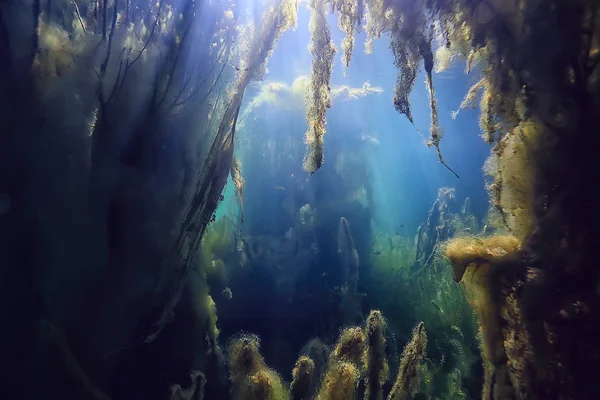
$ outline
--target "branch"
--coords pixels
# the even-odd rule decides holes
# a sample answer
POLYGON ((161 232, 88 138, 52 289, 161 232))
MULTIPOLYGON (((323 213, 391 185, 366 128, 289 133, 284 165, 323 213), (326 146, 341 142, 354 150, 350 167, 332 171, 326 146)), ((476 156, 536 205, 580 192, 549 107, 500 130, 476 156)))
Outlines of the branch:
MULTIPOLYGON (((103 89, 104 79, 106 74, 106 70, 110 59, 110 55, 115 31, 116 27, 116 23, 118 14, 118 4, 119 0, 115 0, 114 6, 113 17, 111 25, 111 30, 108 41, 106 56, 104 61, 101 66, 100 75, 101 75, 100 84, 100 92, 101 102, 104 102, 103 93, 103 89)), ((106 5, 106 0, 104 4, 106 5)))
MULTIPOLYGON (((182 50, 181 50, 185 43, 188 35, 191 29, 193 23, 193 19, 187 28, 184 33, 175 53, 175 58, 173 62, 169 73, 166 87, 158 104, 160 107, 164 102, 167 96, 173 81, 173 78, 175 74, 175 70, 178 64, 180 55, 182 50)), ((184 10, 188 11, 189 9, 184 10)))
POLYGON ((440 145, 436 146, 437 151, 439 160, 441 163, 443 165, 458 178, 460 178, 458 174, 445 162, 443 158, 440 150, 439 146, 440 145))
POLYGON ((157 26, 160 18, 160 14, 163 4, 165 0, 160 0, 158 11, 151 31, 144 45, 136 57, 132 62, 127 61, 126 64, 125 70, 120 88, 122 88, 129 70, 140 58, 143 53, 146 49, 149 43, 153 36, 157 26))
POLYGON ((119 67, 115 81, 111 92, 107 101, 109 104, 116 93, 118 86, 119 80, 121 76, 122 66, 123 68, 124 55, 126 48, 124 47, 120 57, 119 66, 119 67))
POLYGON ((77 4, 76 0, 72 0, 72 2, 75 8, 76 15, 78 19, 84 33, 87 33, 84 23, 81 17, 79 8, 77 4))
MULTIPOLYGON (((227 47, 225 44, 220 50, 216 60, 209 71, 205 76, 201 83, 198 84, 187 97, 183 100, 179 101, 181 97, 184 93, 191 78, 191 77, 185 80, 184 84, 178 94, 174 99, 168 109, 168 111, 183 104, 192 99, 199 91, 205 84, 208 79, 212 74, 216 66, 220 61, 220 59, 227 47)), ((224 64, 218 75, 217 80, 219 79, 222 73, 225 66, 224 64)), ((216 84, 216 80, 215 82, 209 91, 208 95, 210 95, 216 84)), ((207 96, 201 101, 203 102, 207 96)))
MULTIPOLYGON (((225 64, 224 64, 218 74, 213 84, 209 90, 204 97, 200 100, 199 104, 202 104, 212 93, 220 79, 225 68, 225 64)), ((185 103, 193 98, 197 94, 199 90, 202 86, 199 86, 193 90, 187 98, 183 100, 173 104, 173 105, 170 109, 177 107, 184 104, 185 103)))

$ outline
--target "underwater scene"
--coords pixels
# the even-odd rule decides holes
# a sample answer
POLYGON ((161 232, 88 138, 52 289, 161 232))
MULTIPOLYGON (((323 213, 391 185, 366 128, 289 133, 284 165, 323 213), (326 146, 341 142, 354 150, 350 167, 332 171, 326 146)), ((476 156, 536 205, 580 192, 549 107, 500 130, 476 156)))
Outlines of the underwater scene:
POLYGON ((600 2, 589 0, 0 0, 0 319, 0 399, 333 400, 484 399, 596 399, 600 364, 600 281, 598 255, 598 130, 600 126, 600 2))

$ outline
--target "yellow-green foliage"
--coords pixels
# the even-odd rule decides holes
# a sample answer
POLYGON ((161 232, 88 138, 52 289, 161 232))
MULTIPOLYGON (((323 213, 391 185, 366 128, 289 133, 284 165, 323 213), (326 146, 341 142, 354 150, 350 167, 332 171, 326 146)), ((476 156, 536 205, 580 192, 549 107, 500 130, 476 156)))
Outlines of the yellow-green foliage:
POLYGON ((209 318, 208 329, 207 335, 215 340, 218 338, 219 332, 217 325, 218 318, 217 313, 216 305, 212 297, 207 294, 203 299, 204 307, 207 312, 208 318, 209 318))
POLYGON ((309 398, 313 375, 315 367, 315 364, 313 360, 306 356, 301 356, 297 361, 292 372, 292 382, 290 388, 292 400, 303 400, 309 398))
POLYGON ((77 40, 70 40, 69 33, 56 24, 46 24, 40 18, 39 35, 39 47, 35 58, 33 66, 40 84, 50 83, 54 79, 65 75, 74 69, 76 57, 82 52, 84 42, 82 32, 73 32, 73 36, 77 36, 77 40))
POLYGON ((454 277, 457 282, 461 281, 466 268, 472 263, 480 265, 486 263, 497 263, 509 258, 513 258, 520 248, 520 243, 519 239, 513 236, 505 235, 498 235, 485 238, 481 238, 473 236, 466 236, 453 239, 445 243, 443 251, 445 256, 452 264, 454 273, 454 277))
MULTIPOLYGON (((415 279, 415 283, 406 287, 411 298, 419 299, 415 305, 415 314, 421 317, 427 326, 430 332, 435 332, 439 335, 443 333, 447 336, 445 341, 447 346, 453 346, 449 341, 460 340, 459 346, 463 345, 469 332, 475 331, 475 321, 470 307, 460 287, 453 281, 451 271, 444 269, 436 275, 426 274, 415 279)), ((461 365, 461 369, 466 372, 468 365, 461 365)), ((462 359, 465 354, 452 354, 462 359)), ((455 353, 459 353, 462 349, 455 349, 455 353)), ((464 360, 466 364, 469 360, 464 360)))
POLYGON ((305 141, 307 145, 307 153, 305 157, 303 169, 308 172, 314 173, 321 167, 324 157, 323 145, 326 128, 326 111, 331 107, 330 82, 333 66, 333 61, 336 51, 325 16, 325 0, 311 0, 310 4, 312 12, 310 23, 311 37, 310 51, 313 57, 311 79, 307 94, 306 119, 308 127, 305 136, 305 141))
POLYGON ((318 400, 350 400, 355 398, 356 392, 356 387, 361 374, 361 365, 363 354, 366 350, 366 339, 365 334, 361 328, 357 327, 347 328, 342 332, 338 341, 328 360, 327 370, 317 397, 318 400))
POLYGON ((328 369, 317 397, 317 400, 352 400, 356 398, 356 389, 360 373, 358 368, 353 363, 347 362, 334 362, 328 369))
POLYGON ((290 398, 289 393, 280 376, 274 371, 268 368, 259 350, 260 342, 259 338, 254 335, 243 335, 232 340, 228 347, 230 378, 233 388, 234 398, 238 400, 286 400, 290 398))
POLYGON ((406 346, 403 351, 399 371, 394 385, 388 397, 388 400, 407 400, 413 398, 418 388, 418 367, 420 362, 424 357, 427 344, 427 337, 423 322, 421 322, 413 329, 412 339, 406 346))
MULTIPOLYGON (((500 306, 497 302, 499 294, 497 289, 499 277, 499 273, 506 263, 518 262, 518 255, 520 248, 520 241, 513 236, 503 236, 499 235, 481 239, 472 237, 453 239, 446 244, 444 251, 446 256, 453 265, 457 279, 461 282, 468 300, 477 317, 479 325, 482 355, 485 372, 484 397, 491 392, 494 381, 500 377, 506 375, 506 371, 498 366, 502 364, 506 358, 502 328, 500 324, 500 306)), ((498 384, 498 391, 502 390, 498 384)))
POLYGON ((208 282, 214 283, 218 283, 224 287, 227 283, 227 275, 225 265, 223 261, 219 259, 213 260, 208 259, 201 267, 207 278, 208 282))
POLYGON ((477 266, 467 268, 463 277, 463 287, 467 298, 478 319, 484 360, 492 360, 502 358, 503 350, 501 346, 502 341, 500 329, 498 322, 497 308, 490 289, 491 285, 490 277, 493 267, 491 263, 484 263, 477 266))
MULTIPOLYGON (((246 253, 242 251, 237 251, 236 246, 236 237, 238 234, 236 226, 228 217, 222 217, 209 225, 203 238, 201 244, 197 257, 199 269, 199 273, 204 276, 208 283, 212 288, 216 287, 220 291, 224 290, 229 284, 228 272, 238 266, 243 266, 245 261, 246 253)), ((238 243, 238 247, 242 243, 238 243)))
POLYGON ((436 63, 435 72, 438 73, 445 71, 458 54, 466 58, 470 54, 471 50, 472 32, 469 25, 464 20, 463 11, 456 10, 456 12, 447 16, 446 24, 453 27, 453 29, 438 33, 440 45, 435 54, 435 59, 436 63), (445 33, 448 37, 443 37, 445 33))
POLYGON ((344 329, 330 357, 330 363, 333 362, 347 361, 359 366, 366 346, 366 338, 362 329, 358 327, 353 327, 344 329))
POLYGON ((280 376, 274 371, 269 369, 264 369, 249 377, 247 381, 247 391, 241 398, 251 400, 286 400, 290 398, 288 390, 282 381, 280 376))
POLYGON ((247 377, 254 374, 259 371, 267 367, 259 350, 260 346, 260 339, 254 335, 243 335, 232 340, 228 347, 228 351, 230 374, 230 378, 234 388, 243 385, 247 377))
POLYGON ((367 319, 365 330, 367 338, 367 346, 363 354, 363 364, 366 372, 365 377, 365 391, 364 400, 378 400, 383 398, 382 388, 383 384, 388 380, 389 374, 389 368, 385 353, 385 348, 386 344, 385 335, 386 323, 380 311, 376 310, 372 310, 367 319))
MULTIPOLYGON (((212 297, 211 297, 205 274, 201 272, 195 272, 190 279, 190 293, 194 315, 199 321, 200 326, 206 327, 206 330, 201 334, 206 336, 212 343, 216 344, 216 341, 219 335, 217 324, 218 319, 216 305, 212 297)), ((172 311, 168 316, 169 320, 170 320, 176 316, 172 311)))

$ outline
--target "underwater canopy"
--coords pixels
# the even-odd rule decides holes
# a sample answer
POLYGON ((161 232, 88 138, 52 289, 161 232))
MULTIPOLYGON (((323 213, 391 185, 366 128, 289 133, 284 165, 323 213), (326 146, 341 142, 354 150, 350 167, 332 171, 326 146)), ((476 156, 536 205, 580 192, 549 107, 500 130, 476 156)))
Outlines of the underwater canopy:
POLYGON ((600 125, 600 2, 585 0, 0 0, 0 320, 1 399, 251 399, 255 400, 544 399, 591 399, 600 373, 600 282, 597 240, 600 225, 596 130, 600 125))

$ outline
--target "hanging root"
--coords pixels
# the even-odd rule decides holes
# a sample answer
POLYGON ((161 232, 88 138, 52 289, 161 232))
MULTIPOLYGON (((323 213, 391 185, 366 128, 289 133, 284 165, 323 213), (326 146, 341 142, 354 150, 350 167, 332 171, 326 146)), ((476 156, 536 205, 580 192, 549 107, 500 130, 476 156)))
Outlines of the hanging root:
POLYGON ((324 136, 326 132, 326 111, 331 107, 330 82, 333 66, 333 61, 336 51, 327 22, 325 15, 325 0, 311 0, 311 6, 312 14, 310 23, 311 39, 310 50, 313 58, 311 79, 307 93, 306 119, 308 127, 305 136, 305 141, 307 145, 307 152, 304 160, 303 169, 312 174, 321 168, 324 158, 324 136))

